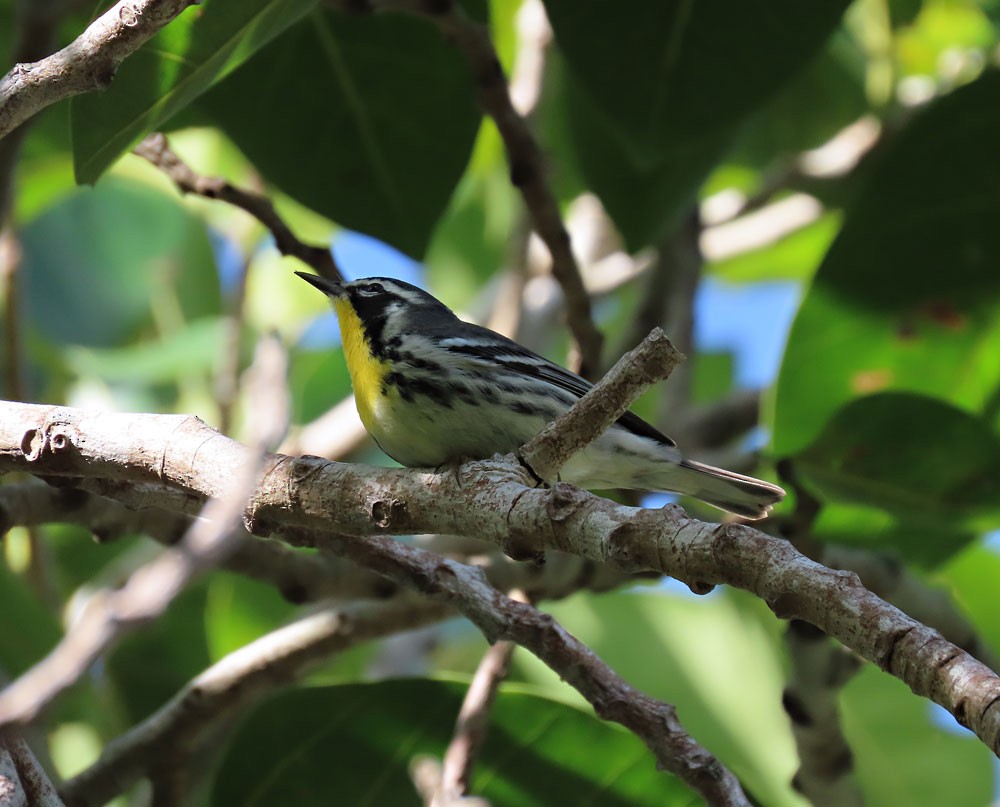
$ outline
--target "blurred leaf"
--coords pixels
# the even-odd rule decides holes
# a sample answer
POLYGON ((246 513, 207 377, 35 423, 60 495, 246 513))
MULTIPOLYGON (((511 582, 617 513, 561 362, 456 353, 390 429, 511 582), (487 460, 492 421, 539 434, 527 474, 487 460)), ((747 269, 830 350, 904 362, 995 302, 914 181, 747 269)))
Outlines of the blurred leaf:
MULTIPOLYGON (((378 238, 417 258, 422 257, 432 232, 468 162, 480 120, 468 67, 456 50, 445 47, 438 32, 428 20, 391 14, 357 17, 326 10, 315 12, 259 53, 198 103, 202 113, 222 127, 267 178, 296 199, 344 226, 378 238), (247 125, 247 114, 258 109, 253 125, 247 125)), ((486 10, 477 3, 479 16, 486 10)))
MULTIPOLYGON (((79 588, 86 585, 119 559, 135 549, 135 542, 123 536, 110 541, 98 542, 88 529, 74 524, 47 524, 42 527, 42 534, 56 585, 60 595, 67 599, 79 588)), ((68 489, 64 495, 71 497, 76 493, 68 489)))
POLYGON ((342 350, 316 351, 297 350, 292 354, 289 387, 293 405, 292 421, 296 423, 306 423, 316 418, 351 394, 351 385, 342 350))
MULTIPOLYGON (((429 286, 441 289, 451 301, 467 301, 497 274, 499 268, 518 259, 511 253, 513 236, 522 212, 516 190, 510 183, 505 171, 495 172, 487 176, 475 177, 467 174, 457 188, 449 206, 436 228, 425 259, 429 286)), ((484 126, 481 132, 490 131, 484 126)))
POLYGON ((67 347, 66 358, 78 374, 95 376, 105 381, 129 381, 145 385, 169 382, 197 373, 209 373, 215 366, 226 329, 226 322, 222 318, 206 317, 190 323, 162 339, 133 343, 119 348, 97 349, 75 346, 67 347))
POLYGON ((995 654, 1000 652, 1000 622, 997 618, 997 599, 996 594, 997 582, 1000 578, 1000 556, 996 549, 996 535, 987 545, 980 544, 973 546, 953 558, 948 565, 939 570, 940 576, 948 585, 951 595, 963 612, 970 617, 976 630, 995 654))
POLYGON ((794 454, 813 440, 833 412, 853 397, 882 390, 906 390, 935 396, 976 412, 1000 383, 1000 274, 993 269, 1000 252, 1000 194, 1000 154, 995 147, 1000 131, 1000 74, 991 72, 930 106, 890 143, 870 171, 868 185, 846 212, 844 225, 823 262, 793 324, 778 383, 773 426, 775 452, 781 455, 794 454))
POLYGON ((914 18, 910 8, 905 15, 893 15, 893 22, 907 23, 896 33, 895 44, 897 61, 903 74, 935 76, 941 73, 944 59, 974 49, 988 49, 996 42, 997 32, 990 18, 990 7, 996 5, 972 0, 924 0, 914 18))
POLYGON ((830 34, 848 4, 842 0, 824 0, 806 5, 789 0, 769 4, 765 13, 759 6, 728 0, 672 0, 631 0, 625 4, 611 0, 581 4, 563 0, 547 0, 546 5, 559 48, 568 66, 564 98, 578 167, 589 185, 601 198, 632 251, 651 242, 669 230, 679 209, 692 200, 695 190, 736 136, 738 125, 802 68, 830 34))
POLYGON ((697 404, 705 404, 719 400, 733 388, 734 370, 735 361, 732 353, 707 352, 699 351, 692 359, 694 366, 692 378, 692 401, 697 404))
POLYGON ((186 683, 211 663, 205 633, 203 616, 206 603, 206 586, 202 583, 181 593, 170 605, 165 614, 140 631, 129 634, 107 658, 107 671, 130 724, 143 719, 165 703, 186 683))
POLYGON ((215 661, 275 629, 288 620, 296 609, 272 586, 234 574, 218 573, 209 580, 206 609, 204 617, 207 641, 211 657, 215 661))
POLYGON ((989 804, 993 788, 990 751, 970 733, 959 728, 950 716, 944 715, 958 733, 951 732, 933 724, 931 718, 933 706, 929 701, 914 697, 905 684, 867 664, 846 687, 841 697, 844 732, 855 763, 857 778, 870 805, 906 805, 910 807, 937 807, 943 804, 989 804))
POLYGON ((941 518, 922 518, 922 513, 895 515, 873 506, 850 504, 835 500, 825 503, 811 530, 812 536, 822 541, 866 548, 895 556, 915 568, 932 569, 947 561, 974 541, 978 535, 975 528, 941 518))
POLYGON ((219 286, 211 249, 203 225, 185 211, 176 200, 137 184, 111 178, 97 187, 83 190, 47 210, 22 230, 24 288, 28 323, 54 342, 106 347, 120 344, 151 322, 151 308, 167 294, 177 294, 184 314, 191 318, 219 313, 219 286))
POLYGON ((825 213, 815 221, 766 246, 705 265, 705 273, 733 283, 740 283, 779 279, 807 280, 812 277, 840 228, 841 216, 836 213, 825 213))
POLYGON ((826 46, 771 99, 752 115, 731 159, 766 168, 775 158, 790 157, 802 151, 818 147, 868 111, 864 87, 864 69, 863 56, 845 34, 836 33, 826 46))
MULTIPOLYGON (((546 607, 567 630, 586 644, 624 678, 641 691, 678 706, 686 728, 734 772, 759 803, 774 807, 800 807, 801 802, 789 786, 797 763, 787 717, 780 705, 785 676, 780 657, 780 623, 760 600, 743 592, 721 589, 709 597, 693 597, 648 589, 600 595, 579 594, 546 607)), ((549 668, 528 653, 515 655, 515 673, 543 687, 554 697, 580 699, 549 668)))
MULTIPOLYGON (((343 804, 420 804, 407 768, 416 755, 443 756, 466 686, 458 683, 413 679, 306 689, 281 694, 254 711, 238 731, 228 749, 215 782, 212 802, 220 804, 262 804, 329 805, 332 793, 343 804)), ((656 771, 652 756, 636 736, 576 709, 540 697, 504 689, 499 693, 492 714, 492 724, 476 766, 471 791, 498 805, 600 804, 605 805, 688 805, 699 802, 689 789, 669 774, 656 771)))
POLYGON ((727 129, 706 132, 702 137, 683 139, 676 137, 662 140, 660 157, 654 161, 639 163, 614 127, 576 80, 567 76, 562 98, 553 102, 563 104, 558 114, 566 119, 571 138, 567 145, 567 157, 573 158, 587 186, 597 194, 621 234, 629 251, 636 251, 655 242, 665 234, 670 232, 685 209, 694 202, 697 189, 712 167, 730 147, 736 133, 727 129))
POLYGON ((45 209, 71 193, 76 189, 72 166, 72 151, 69 133, 69 109, 67 104, 56 104, 46 109, 34 119, 25 138, 16 167, 16 186, 18 191, 13 198, 16 223, 21 227, 45 209))
POLYGON ((803 475, 825 495, 837 499, 879 507, 906 519, 945 524, 953 520, 966 520, 985 512, 995 515, 1000 507, 1000 440, 982 419, 930 397, 903 393, 883 393, 860 398, 847 404, 832 417, 816 441, 798 457, 795 464, 803 475))
POLYGON ((71 99, 71 119, 76 177, 79 183, 93 183, 106 168, 147 133, 157 128, 315 6, 317 0, 205 0, 196 8, 182 13, 137 52, 123 62, 109 88, 103 92, 84 94, 71 99))
POLYGON ((57 617, 30 588, 24 578, 11 572, 0 557, 0 608, 5 624, 17 628, 4 631, 4 641, 0 643, 0 666, 5 676, 12 678, 21 674, 47 654, 62 637, 62 630, 57 617))

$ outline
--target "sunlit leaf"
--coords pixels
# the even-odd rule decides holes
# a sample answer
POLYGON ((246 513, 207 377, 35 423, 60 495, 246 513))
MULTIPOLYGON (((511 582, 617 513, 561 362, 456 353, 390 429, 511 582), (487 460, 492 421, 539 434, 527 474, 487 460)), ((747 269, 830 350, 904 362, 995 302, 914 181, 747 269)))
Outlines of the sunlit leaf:
POLYGON ((41 214, 22 230, 24 291, 30 328, 55 342, 96 346, 114 346, 135 335, 151 319, 153 306, 174 294, 184 313, 191 318, 219 312, 220 292, 212 251, 203 225, 186 212, 176 200, 141 185, 111 179, 92 189, 83 189, 41 214))
POLYGON ((827 495, 850 502, 872 505, 909 519, 935 519, 945 524, 952 519, 968 519, 980 514, 1000 512, 1000 440, 984 420, 934 398, 904 393, 882 393, 860 398, 843 407, 831 418, 816 441, 795 460, 802 474, 827 495))
POLYGON ((722 0, 630 0, 626 3, 610 0, 581 4, 565 0, 547 0, 546 5, 559 49, 567 64, 566 101, 577 164, 590 186, 599 195, 632 250, 651 242, 671 228, 679 209, 692 200, 698 186, 737 135, 738 125, 801 69, 830 34, 848 4, 842 0, 826 0, 805 4, 789 0, 764 4, 722 0))
POLYGON ((427 19, 389 14, 357 17, 328 10, 316 11, 262 51, 199 102, 200 113, 219 124, 269 180, 302 203, 346 227, 379 238, 414 257, 421 258, 434 228, 467 164, 480 120, 469 68, 456 50, 446 47, 434 26, 427 19), (247 115, 254 117, 254 125, 247 125, 247 115))
POLYGON ((833 412, 853 397, 885 390, 907 390, 941 398, 971 411, 981 411, 1000 382, 1000 273, 994 270, 1000 251, 1000 193, 1000 152, 995 147, 1000 135, 1000 74, 992 72, 930 106, 890 143, 869 173, 867 185, 846 213, 844 224, 819 270, 792 327, 778 383, 774 420, 774 445, 778 454, 793 454, 815 439, 833 412))
POLYGON ((87 93, 72 100, 72 127, 76 179, 82 183, 93 183, 108 166, 145 134, 157 128, 316 5, 316 0, 205 0, 194 9, 189 9, 162 29, 151 41, 122 63, 109 89, 101 93, 87 93))

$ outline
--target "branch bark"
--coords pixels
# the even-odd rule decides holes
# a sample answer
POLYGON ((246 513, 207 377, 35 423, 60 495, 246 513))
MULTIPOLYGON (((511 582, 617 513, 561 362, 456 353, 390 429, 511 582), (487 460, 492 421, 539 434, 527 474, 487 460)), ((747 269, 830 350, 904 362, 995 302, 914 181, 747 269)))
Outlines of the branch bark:
MULTIPOLYGON (((468 463, 460 474, 342 465, 315 458, 269 455, 262 485, 245 516, 252 532, 264 534, 299 527, 314 531, 315 541, 335 530, 351 535, 436 533, 473 535, 496 543, 509 553, 534 556, 540 551, 558 550, 605 562, 626 573, 653 572, 668 574, 690 584, 730 584, 760 596, 779 617, 806 620, 909 685, 918 694, 936 701, 977 734, 995 754, 1000 748, 1000 682, 995 673, 961 649, 868 591, 853 573, 832 570, 803 556, 785 541, 741 524, 712 524, 689 519, 678 506, 655 510, 624 507, 561 483, 551 490, 536 489, 513 460, 468 463)), ((26 404, 0 404, 0 470, 18 470, 45 476, 167 482, 184 493, 178 500, 196 502, 212 494, 245 463, 250 450, 218 434, 196 419, 177 416, 112 414, 26 404)), ((452 574, 447 566, 430 566, 428 585, 452 574)))
POLYGON ((538 478, 547 481, 555 480, 560 469, 570 457, 590 443, 625 413, 633 400, 652 384, 669 376, 671 372, 684 358, 673 346, 661 329, 656 328, 633 350, 623 356, 606 375, 569 410, 546 427, 521 448, 519 456, 538 478))
POLYGON ((20 125, 49 105, 81 93, 106 88, 112 81, 121 63, 196 0, 120 0, 97 19, 67 47, 39 61, 18 64, 0 80, 0 140, 20 125))

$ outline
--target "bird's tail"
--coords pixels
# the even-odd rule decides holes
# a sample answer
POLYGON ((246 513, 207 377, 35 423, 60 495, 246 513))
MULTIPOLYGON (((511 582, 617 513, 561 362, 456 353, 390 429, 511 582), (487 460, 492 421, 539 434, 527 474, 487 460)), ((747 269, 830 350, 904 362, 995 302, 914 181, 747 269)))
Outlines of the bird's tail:
POLYGON ((784 497, 785 491, 780 487, 757 479, 689 460, 683 459, 671 474, 670 489, 699 499, 714 506, 749 519, 760 519, 767 515, 771 507, 784 497))

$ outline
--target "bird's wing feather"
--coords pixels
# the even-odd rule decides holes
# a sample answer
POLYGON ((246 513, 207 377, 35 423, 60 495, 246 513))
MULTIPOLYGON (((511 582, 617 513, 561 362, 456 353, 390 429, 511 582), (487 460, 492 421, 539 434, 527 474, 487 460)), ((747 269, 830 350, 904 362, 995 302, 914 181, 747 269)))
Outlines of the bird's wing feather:
MULTIPOLYGON (((517 343, 491 331, 465 323, 463 330, 468 329, 464 334, 445 338, 442 343, 450 352, 472 360, 480 369, 487 370, 499 363, 514 370, 539 379, 566 391, 579 399, 594 386, 584 378, 561 367, 517 343)), ((627 411, 616 421, 620 426, 637 435, 651 439, 669 446, 676 446, 675 442, 631 411, 627 411)))

